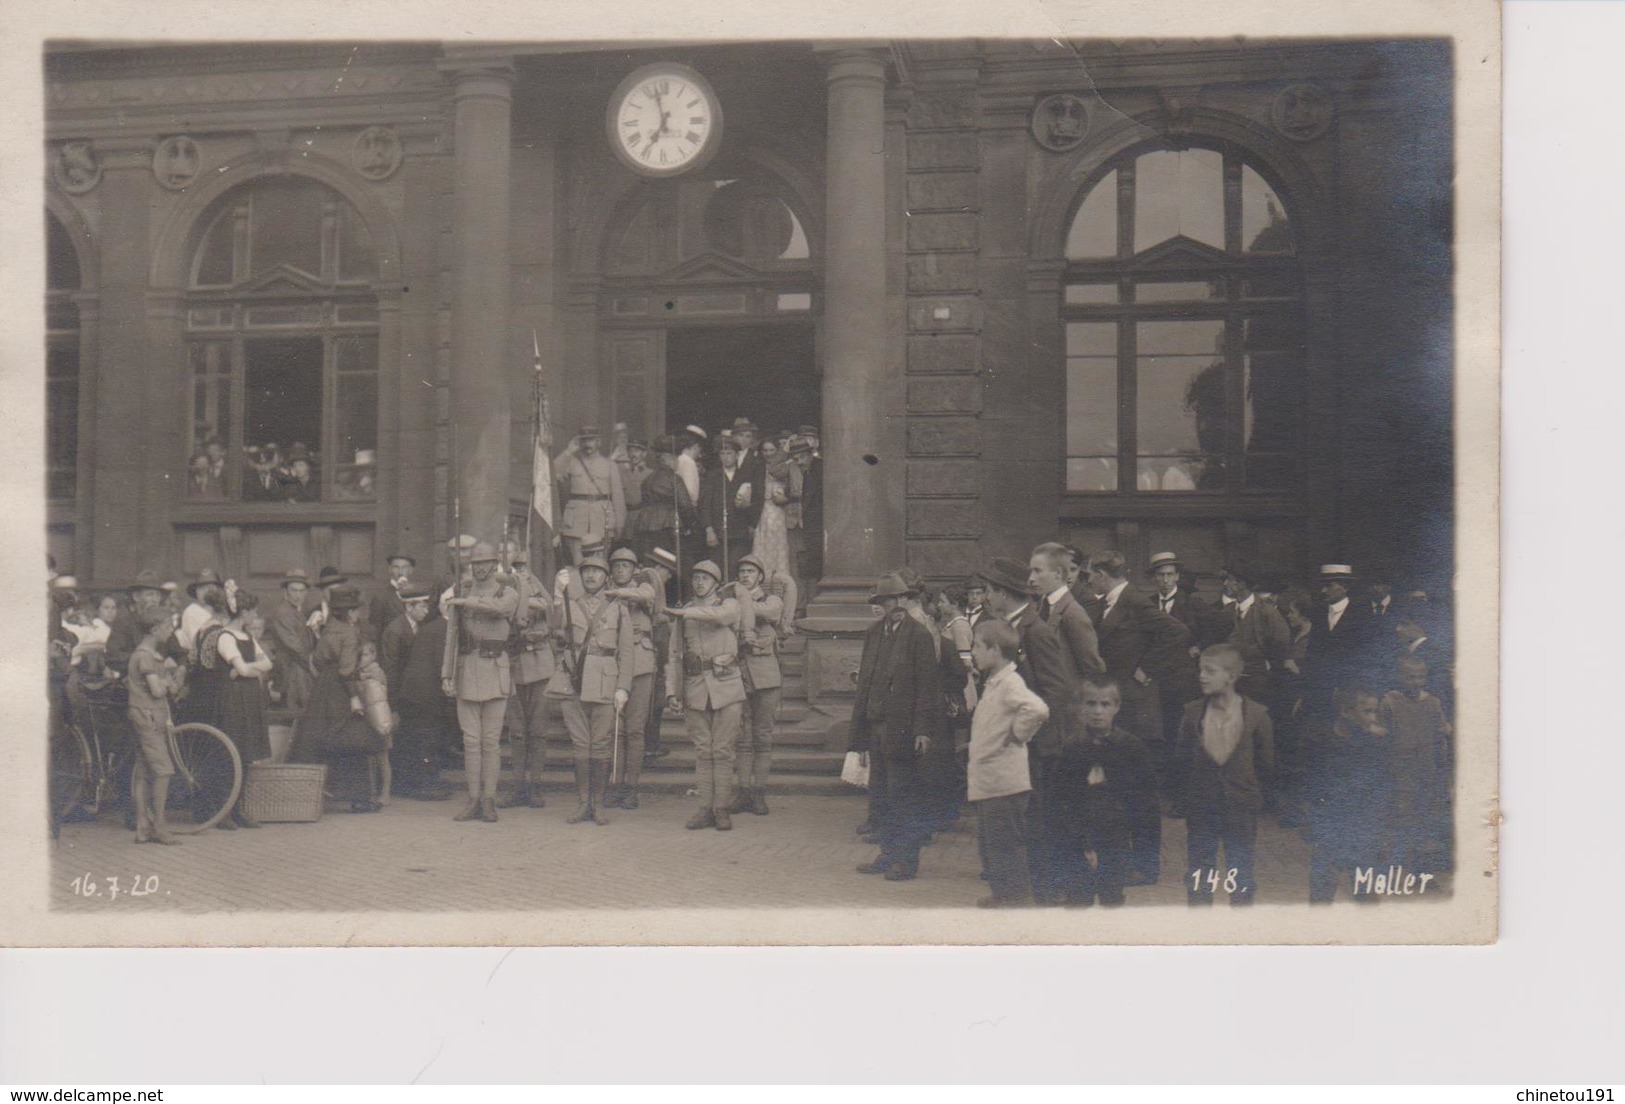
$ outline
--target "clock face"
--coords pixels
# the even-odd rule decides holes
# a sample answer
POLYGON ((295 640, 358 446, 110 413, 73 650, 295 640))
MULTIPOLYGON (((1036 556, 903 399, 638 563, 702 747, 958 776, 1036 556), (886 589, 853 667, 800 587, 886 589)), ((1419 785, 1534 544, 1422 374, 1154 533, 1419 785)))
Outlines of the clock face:
POLYGON ((608 105, 607 126, 610 144, 622 161, 636 172, 654 177, 672 176, 695 168, 710 160, 720 146, 722 127, 721 105, 708 83, 695 70, 673 63, 657 63, 635 70, 619 86, 608 105))

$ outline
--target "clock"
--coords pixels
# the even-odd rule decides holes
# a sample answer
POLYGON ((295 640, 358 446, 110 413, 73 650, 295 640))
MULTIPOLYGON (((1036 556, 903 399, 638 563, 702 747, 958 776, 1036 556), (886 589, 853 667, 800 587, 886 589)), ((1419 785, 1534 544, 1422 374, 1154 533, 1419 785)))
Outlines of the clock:
POLYGON ((721 104, 708 82, 689 66, 661 61, 636 69, 621 82, 608 103, 606 122, 609 143, 621 161, 638 174, 653 177, 671 177, 704 165, 716 154, 722 139, 723 119, 721 104))

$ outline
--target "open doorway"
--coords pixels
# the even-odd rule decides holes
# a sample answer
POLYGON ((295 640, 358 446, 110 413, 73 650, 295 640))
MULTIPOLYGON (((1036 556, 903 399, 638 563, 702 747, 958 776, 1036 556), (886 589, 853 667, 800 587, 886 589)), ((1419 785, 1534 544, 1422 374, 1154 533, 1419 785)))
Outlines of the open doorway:
POLYGON ((820 422, 821 400, 818 374, 815 369, 814 331, 811 323, 743 326, 673 327, 667 331, 666 348, 667 423, 672 426, 698 425, 713 433, 741 416, 751 419, 767 434, 820 422))

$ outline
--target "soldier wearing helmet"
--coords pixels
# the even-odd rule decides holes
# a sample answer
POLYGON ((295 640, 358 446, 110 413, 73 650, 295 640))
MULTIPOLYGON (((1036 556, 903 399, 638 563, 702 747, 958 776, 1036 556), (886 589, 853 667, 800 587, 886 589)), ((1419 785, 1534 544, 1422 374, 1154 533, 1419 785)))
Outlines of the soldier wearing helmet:
POLYGON ((616 776, 611 778, 606 806, 635 809, 639 807, 637 788, 641 774, 645 750, 645 738, 657 668, 654 626, 656 617, 665 619, 663 581, 658 582, 646 569, 640 570, 638 555, 624 546, 609 557, 610 583, 604 595, 622 603, 633 627, 633 673, 628 702, 620 729, 621 746, 611 762, 620 764, 616 776))
POLYGON ((685 826, 690 829, 713 827, 723 831, 732 828, 729 810, 734 779, 735 751, 746 695, 738 660, 740 605, 734 598, 720 596, 721 569, 711 560, 701 560, 691 571, 692 600, 671 612, 675 620, 667 669, 668 709, 684 711, 687 729, 695 747, 699 809, 685 826))
POLYGON ((544 693, 555 672, 555 658, 550 637, 549 615, 552 603, 547 586, 530 572, 527 551, 516 542, 505 541, 504 558, 510 567, 506 580, 518 595, 514 634, 510 642, 510 667, 515 689, 506 717, 515 783, 514 794, 500 803, 503 807, 524 806, 538 808, 545 806, 539 783, 544 761, 548 704, 544 693))
POLYGON ((442 666, 443 691, 456 699, 456 711, 463 736, 465 769, 470 802, 454 819, 462 821, 478 818, 490 823, 497 820, 496 794, 500 768, 500 739, 508 698, 513 691, 508 646, 512 623, 518 608, 518 593, 495 578, 499 562, 498 550, 488 542, 477 541, 468 554, 472 579, 456 583, 451 596, 441 602, 449 621, 442 666))
POLYGON ((599 825, 608 824, 606 794, 612 764, 614 728, 617 714, 622 714, 630 698, 635 667, 633 619, 625 607, 604 592, 610 566, 599 552, 586 552, 576 568, 580 591, 569 585, 557 599, 557 610, 551 622, 559 659, 545 696, 558 700, 574 752, 578 807, 566 822, 573 824, 591 820, 599 825))
POLYGON ((740 558, 737 581, 732 587, 733 595, 740 604, 740 655, 747 694, 736 752, 737 790, 729 811, 768 815, 765 795, 771 764, 774 730, 779 710, 783 680, 778 655, 777 627, 785 613, 782 582, 768 591, 768 574, 762 561, 753 553, 740 558))

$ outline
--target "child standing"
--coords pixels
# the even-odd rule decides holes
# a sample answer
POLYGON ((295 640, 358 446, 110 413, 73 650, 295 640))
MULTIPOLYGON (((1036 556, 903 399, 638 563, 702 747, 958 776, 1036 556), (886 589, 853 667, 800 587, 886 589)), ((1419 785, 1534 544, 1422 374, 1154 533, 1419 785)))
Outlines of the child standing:
POLYGON ((137 814, 136 843, 180 844, 166 826, 166 808, 169 788, 175 769, 169 750, 170 699, 178 695, 184 678, 172 659, 165 659, 160 652, 176 632, 175 614, 165 606, 141 610, 136 614, 143 637, 128 661, 128 716, 139 746, 132 777, 132 794, 137 814))
POLYGON ((1128 873, 1131 831, 1130 808, 1140 801, 1155 801, 1155 775, 1145 747, 1136 735, 1114 724, 1122 704, 1120 684, 1112 676, 1091 674, 1083 677, 1074 703, 1078 720, 1064 730, 1054 777, 1057 876, 1068 907, 1091 907, 1097 898, 1104 908, 1124 904, 1124 884, 1128 873))
POLYGON ((368 754, 372 802, 376 806, 387 805, 390 800, 392 784, 392 770, 389 758, 396 721, 389 702, 387 678, 378 660, 377 646, 370 642, 363 642, 360 647, 357 674, 359 693, 368 724, 384 742, 382 749, 368 754))
POLYGON ((1387 807, 1389 753, 1386 729, 1380 724, 1378 696, 1368 690, 1355 689, 1340 693, 1340 712, 1328 730, 1318 733, 1312 743, 1309 785, 1311 846, 1309 902, 1326 903, 1333 901, 1341 874, 1377 864, 1381 849, 1381 822, 1387 807))
POLYGON ((1216 644, 1201 651, 1197 676, 1204 697, 1186 706, 1181 722, 1174 766, 1183 781, 1187 819, 1187 896, 1190 905, 1211 905, 1215 888, 1224 888, 1233 906, 1251 905, 1255 891, 1253 862, 1258 815, 1262 808, 1263 780, 1273 768, 1273 731, 1267 707, 1236 692, 1245 665, 1241 649, 1231 644, 1216 644), (1221 842, 1227 867, 1216 866, 1221 842))
POLYGON ((1382 720, 1390 735, 1391 801, 1389 824, 1393 835, 1393 861, 1420 872, 1444 870, 1449 861, 1450 741, 1452 731, 1439 698, 1426 690, 1430 670, 1425 659, 1410 654, 1398 660, 1398 688, 1383 696, 1381 707, 1382 720))
POLYGON ((980 622, 975 630, 971 650, 973 663, 984 681, 972 722, 968 758, 968 796, 978 814, 978 844, 985 877, 993 892, 976 903, 981 908, 1018 907, 1032 903, 1032 890, 1028 869, 1025 814, 1031 787, 1026 744, 1050 715, 1047 705, 1027 687, 1015 667, 1020 643, 1016 630, 1002 618, 980 622))

